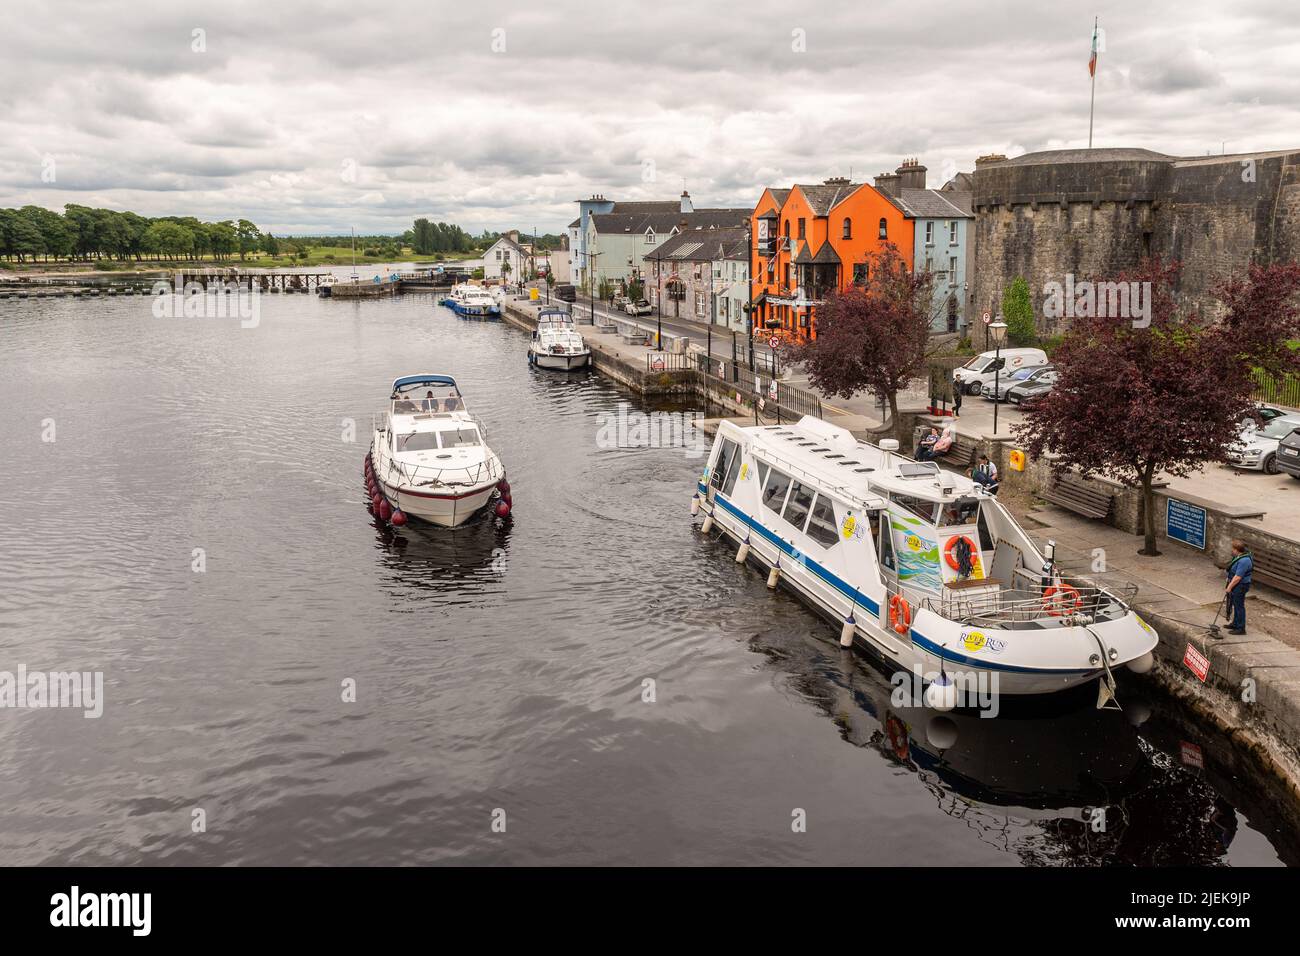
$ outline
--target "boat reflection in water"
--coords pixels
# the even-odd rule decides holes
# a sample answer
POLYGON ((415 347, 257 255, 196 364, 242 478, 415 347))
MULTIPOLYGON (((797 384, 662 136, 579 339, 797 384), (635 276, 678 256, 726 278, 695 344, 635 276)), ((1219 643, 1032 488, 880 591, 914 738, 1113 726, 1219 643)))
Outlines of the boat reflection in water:
MULTIPOLYGON (((774 648, 761 646, 756 636, 750 646, 786 669, 797 668, 794 680, 801 695, 815 702, 839 726, 842 739, 913 772, 943 813, 962 819, 980 839, 1016 856, 1027 865, 1203 865, 1223 862, 1239 825, 1235 808, 1201 776, 1147 739, 1140 726, 1153 710, 1130 679, 1123 688, 1128 713, 1096 708, 1090 693, 1062 699, 1038 713, 1022 707, 990 719, 968 709, 943 713, 912 703, 911 682, 895 681, 875 664, 827 646, 808 659, 774 648)), ((1251 807, 1251 815, 1257 819, 1264 808, 1251 807)))
POLYGON ((387 573, 394 595, 409 599, 423 592, 440 603, 449 604, 476 603, 485 592, 495 590, 505 575, 513 517, 499 518, 490 513, 484 513, 451 532, 431 525, 417 523, 398 528, 376 519, 374 523, 381 568, 387 573))

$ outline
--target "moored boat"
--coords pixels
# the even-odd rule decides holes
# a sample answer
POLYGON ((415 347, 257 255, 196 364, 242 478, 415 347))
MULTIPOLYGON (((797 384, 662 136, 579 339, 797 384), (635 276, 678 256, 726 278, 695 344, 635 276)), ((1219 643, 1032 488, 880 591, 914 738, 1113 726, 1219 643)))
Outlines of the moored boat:
POLYGON ((539 312, 537 329, 533 332, 528 354, 530 364, 544 369, 569 370, 589 367, 591 363, 591 351, 575 328, 572 316, 566 310, 554 308, 544 308, 539 312))
POLYGON ((317 288, 318 295, 322 297, 332 297, 333 288, 338 279, 332 274, 326 274, 318 281, 317 288))
POLYGON ((393 382, 388 410, 378 415, 366 464, 367 488, 372 490, 371 505, 380 518, 401 525, 408 516, 446 527, 457 527, 490 508, 501 518, 510 514, 511 502, 503 465, 486 444, 483 424, 468 411, 454 378, 437 374, 416 374, 402 377, 393 382))
POLYGON ((1125 665, 1140 673, 1150 669, 1158 635, 1127 603, 1133 595, 1061 573, 1049 548, 1042 553, 996 497, 968 478, 898 454, 896 442, 867 443, 820 419, 805 416, 797 425, 742 426, 722 421, 691 510, 705 513, 705 531, 715 525, 738 543, 737 561, 757 560, 770 570, 769 585, 782 581, 813 607, 842 624, 840 643, 864 646, 893 665, 922 677, 930 705, 946 709, 978 692, 1037 696, 1100 680, 1098 706, 1109 703, 1114 692, 1113 670, 1125 665))
POLYGON ((461 317, 492 318, 498 317, 501 313, 501 305, 493 295, 483 287, 468 283, 461 283, 454 286, 446 297, 439 303, 450 307, 461 317))

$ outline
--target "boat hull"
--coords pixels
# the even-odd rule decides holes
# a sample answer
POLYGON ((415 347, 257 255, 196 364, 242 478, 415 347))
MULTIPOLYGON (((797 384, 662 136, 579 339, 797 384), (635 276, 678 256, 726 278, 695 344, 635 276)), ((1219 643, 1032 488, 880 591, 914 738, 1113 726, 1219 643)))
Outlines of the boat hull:
POLYGON ((473 318, 485 318, 492 319, 499 318, 501 311, 500 306, 478 306, 474 305, 468 306, 448 299, 444 304, 448 305, 455 312, 462 317, 473 318))
POLYGON ((437 526, 454 528, 464 524, 482 513, 493 501, 498 493, 496 483, 462 492, 435 493, 393 485, 381 480, 380 485, 384 496, 392 506, 402 511, 408 516, 437 526))
POLYGON ((534 352, 530 350, 529 356, 533 365, 542 369, 568 371, 588 368, 592 362, 590 352, 575 354, 556 354, 541 352, 534 352))

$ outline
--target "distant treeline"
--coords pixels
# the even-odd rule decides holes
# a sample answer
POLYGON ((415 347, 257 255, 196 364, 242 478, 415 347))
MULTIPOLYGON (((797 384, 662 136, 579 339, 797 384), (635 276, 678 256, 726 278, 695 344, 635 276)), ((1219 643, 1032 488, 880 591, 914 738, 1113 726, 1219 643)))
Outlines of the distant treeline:
POLYGON ((220 260, 262 252, 274 255, 280 252, 280 241, 246 219, 204 222, 192 217, 144 217, 134 213, 67 204, 63 215, 40 206, 0 209, 0 258, 20 262, 68 259, 158 260, 209 257, 220 260))

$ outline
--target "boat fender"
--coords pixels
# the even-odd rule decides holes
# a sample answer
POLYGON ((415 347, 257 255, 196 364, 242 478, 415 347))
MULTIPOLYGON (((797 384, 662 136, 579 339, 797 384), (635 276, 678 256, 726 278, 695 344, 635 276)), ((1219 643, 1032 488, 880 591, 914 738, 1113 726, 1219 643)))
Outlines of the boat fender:
POLYGON ((690 508, 690 514, 692 518, 698 515, 700 510, 700 502, 698 492, 692 496, 690 508))
POLYGON ((504 500, 499 500, 494 510, 495 515, 500 518, 507 518, 511 512, 512 508, 510 503, 504 500))
POLYGON ((927 687, 924 695, 926 705, 937 711, 952 711, 956 705, 956 687, 954 682, 942 669, 936 680, 927 687))
POLYGON ((750 547, 750 543, 748 535, 739 548, 736 557, 736 563, 744 564, 749 556, 750 547))
POLYGON ((891 626, 895 632, 901 635, 906 635, 910 628, 911 618, 910 607, 905 599, 900 594, 896 594, 891 597, 889 604, 889 617, 891 626))
POLYGON ((1128 663, 1128 668, 1133 672, 1139 674, 1144 674, 1149 672, 1154 665, 1154 657, 1151 651, 1146 653, 1128 663))
POLYGON ((392 508, 387 500, 382 500, 379 506, 378 513, 381 520, 388 521, 392 515, 392 508))
POLYGON ((771 567, 767 580, 767 587, 770 589, 775 589, 779 581, 781 572, 779 562, 771 567))
POLYGON ((856 629, 856 621, 852 613, 843 622, 840 637, 840 645, 844 648, 848 648, 852 646, 854 636, 856 629))
POLYGON ((401 510, 397 510, 392 513, 391 522, 394 526, 400 527, 406 525, 408 519, 405 513, 401 510))
POLYGON ((702 524, 700 529, 702 533, 707 534, 712 530, 714 519, 712 514, 708 514, 702 524))

